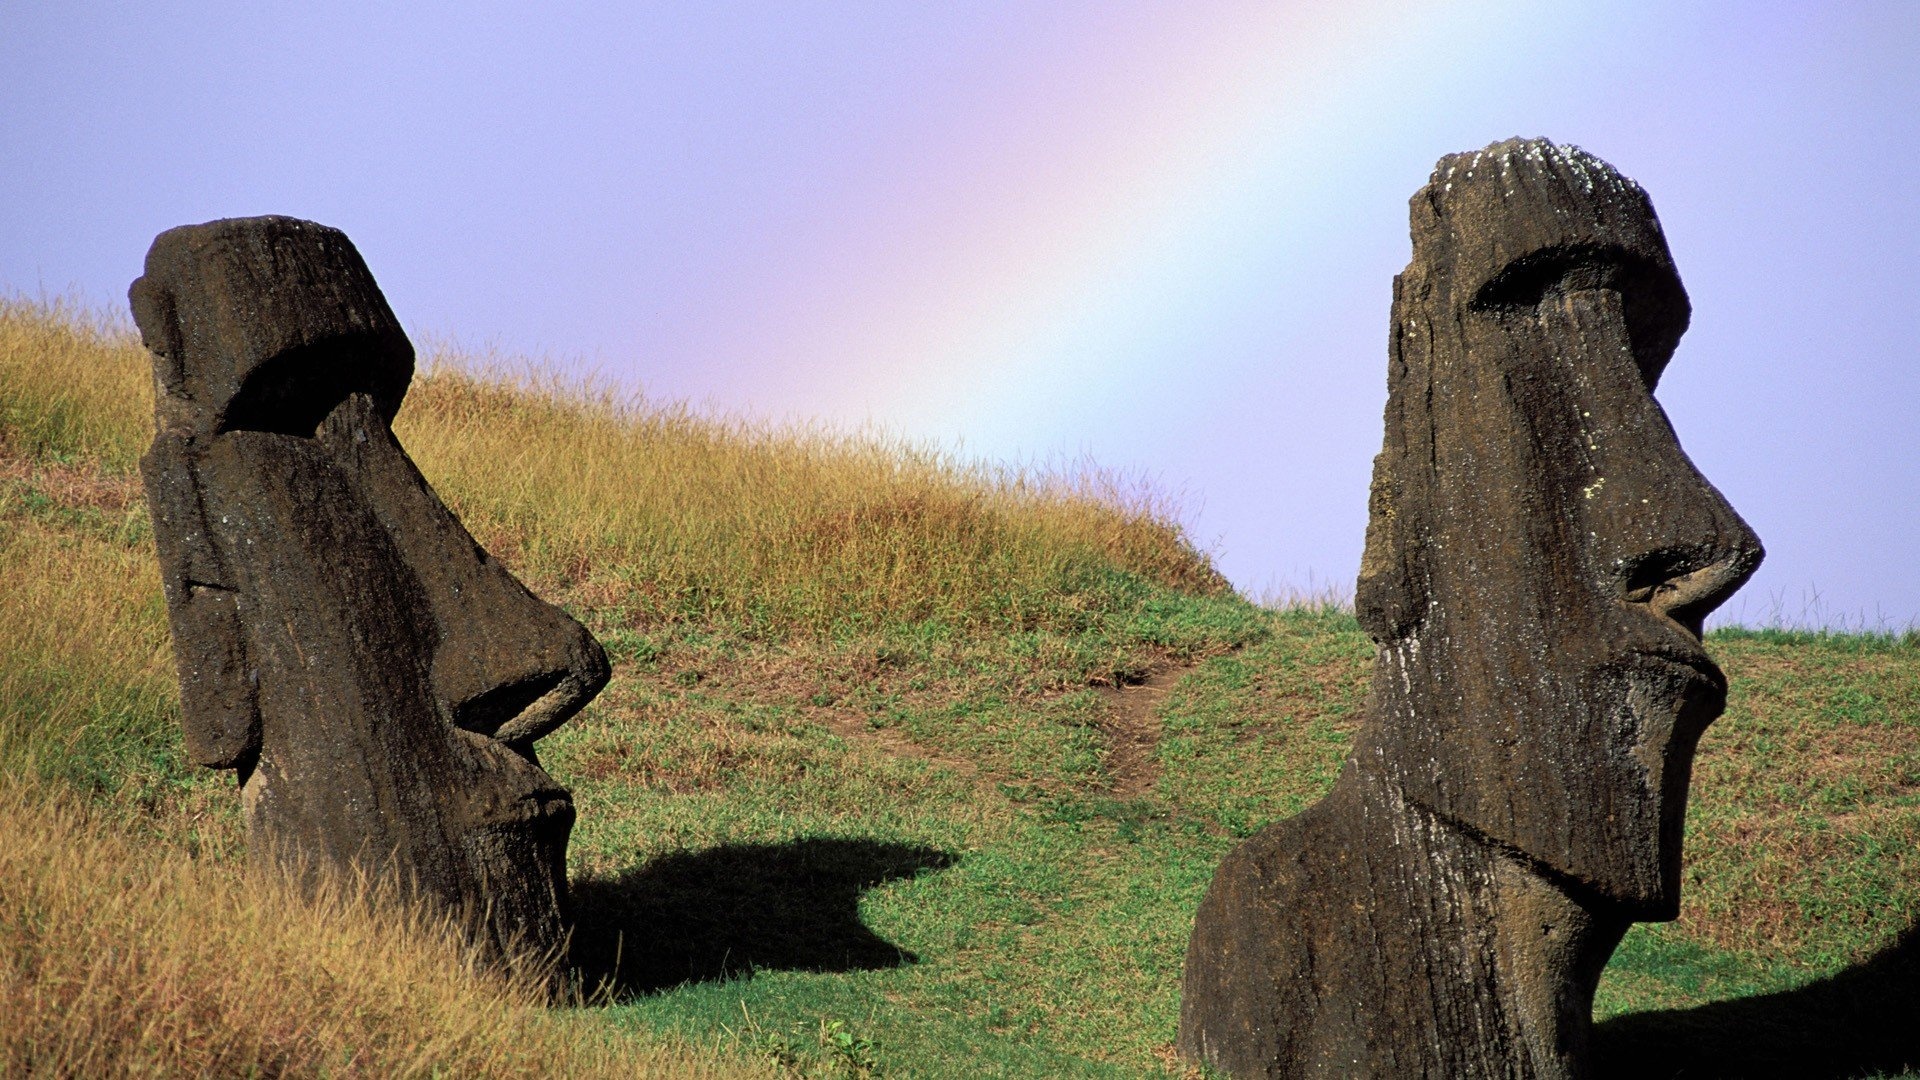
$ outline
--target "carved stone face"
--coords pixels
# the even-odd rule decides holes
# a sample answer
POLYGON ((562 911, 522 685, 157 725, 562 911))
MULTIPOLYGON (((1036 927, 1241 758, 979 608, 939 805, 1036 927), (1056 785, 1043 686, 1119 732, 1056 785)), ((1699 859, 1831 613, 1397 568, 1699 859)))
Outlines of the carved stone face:
POLYGON ((1374 690, 1378 714, 1362 746, 1413 801, 1521 856, 1572 889, 1620 906, 1634 919, 1670 918, 1677 913, 1681 832, 1694 745, 1725 704, 1725 679, 1700 646, 1701 621, 1753 572, 1763 553, 1756 537, 1684 455, 1652 391, 1688 319, 1688 305, 1651 207, 1639 187, 1580 150, 1516 141, 1445 159, 1413 202, 1414 259, 1396 283, 1386 446, 1377 462, 1368 545, 1357 598, 1362 619, 1381 649, 1374 690))
POLYGON ((413 352, 351 243, 337 231, 288 218, 220 221, 162 233, 131 293, 135 315, 156 362, 157 437, 143 462, 179 663, 188 752, 203 765, 241 770, 251 833, 260 847, 307 864, 398 864, 426 890, 452 904, 486 908, 498 937, 529 936, 541 947, 557 939, 565 893, 564 854, 574 812, 568 793, 538 767, 531 744, 591 700, 609 676, 604 653, 581 625, 533 595, 477 545, 408 459, 389 428, 412 375, 413 352))

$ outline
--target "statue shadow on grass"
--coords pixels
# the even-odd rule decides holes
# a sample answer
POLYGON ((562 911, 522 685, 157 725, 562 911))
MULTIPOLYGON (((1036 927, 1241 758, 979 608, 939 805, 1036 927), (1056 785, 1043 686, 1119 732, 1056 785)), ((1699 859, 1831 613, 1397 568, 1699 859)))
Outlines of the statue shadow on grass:
POLYGON ((1920 924, 1915 924, 1882 952, 1839 973, 1794 989, 1689 1008, 1643 1012, 1616 1017, 1597 1026, 1595 1034, 1595 1075, 1610 1080, 1653 1078, 1745 1078, 1749 1080, 1826 1080, 1899 1073, 1920 1065, 1920 924))
POLYGON ((858 899, 871 887, 954 865, 956 856, 928 846, 846 838, 806 838, 778 844, 731 844, 664 855, 612 878, 576 880, 572 887, 575 927, 570 960, 581 989, 617 1000, 654 993, 687 983, 739 978, 760 970, 838 972, 893 967, 916 962, 916 955, 874 934, 859 918, 858 899))

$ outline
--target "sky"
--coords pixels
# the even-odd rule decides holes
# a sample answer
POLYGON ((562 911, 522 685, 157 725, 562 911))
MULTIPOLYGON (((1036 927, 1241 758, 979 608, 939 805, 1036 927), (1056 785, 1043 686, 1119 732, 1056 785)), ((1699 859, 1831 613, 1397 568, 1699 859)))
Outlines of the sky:
POLYGON ((1920 624, 1920 365, 1913 328, 1920 277, 1920 3, 1267 0, 582 4, 200 2, 188 5, 0 0, 0 290, 119 306, 154 234, 179 224, 268 212, 311 218, 348 232, 414 339, 517 354, 730 414, 880 429, 1005 463, 1089 460, 1148 479, 1180 499, 1189 531, 1243 591, 1350 590, 1361 552, 1370 461, 1380 444, 1391 278, 1409 258, 1406 203, 1440 156, 1520 134, 1580 145, 1640 181, 1658 210, 1695 313, 1658 393, 1689 455, 1766 541, 1769 560, 1718 621, 1902 628, 1920 624))

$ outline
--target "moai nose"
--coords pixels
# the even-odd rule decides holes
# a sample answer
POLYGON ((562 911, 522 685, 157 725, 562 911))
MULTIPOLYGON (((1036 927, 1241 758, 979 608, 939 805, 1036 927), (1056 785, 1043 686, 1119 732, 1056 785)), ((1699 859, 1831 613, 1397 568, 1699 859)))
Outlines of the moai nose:
POLYGON ((1766 554, 1758 536, 1705 480, 1698 480, 1702 490, 1695 498, 1695 512, 1681 520, 1691 527, 1689 536, 1674 536, 1621 563, 1620 594, 1629 603, 1640 603, 1699 637, 1710 614, 1752 576, 1766 554))
POLYGON ((583 625, 528 592, 496 562, 488 557, 458 597, 450 598, 454 618, 441 620, 446 633, 436 650, 433 671, 435 691, 457 726, 522 748, 562 724, 600 691, 611 673, 603 650, 583 625), (462 619, 458 613, 471 608, 472 594, 481 593, 492 612, 486 620, 462 619))
POLYGON ((1694 559, 1702 557, 1696 550, 1691 560, 1685 556, 1649 559, 1629 581, 1625 599, 1641 604, 1683 626, 1697 637, 1702 633, 1704 620, 1751 576, 1764 554, 1757 538, 1748 530, 1743 540, 1710 545, 1704 557, 1711 560, 1706 565, 1688 569, 1694 559))
MULTIPOLYGON (((536 596, 475 541, 422 480, 412 500, 392 499, 389 519, 400 545, 406 550, 439 634, 432 656, 431 677, 434 695, 444 714, 456 726, 513 745, 524 753, 531 743, 562 724, 603 689, 611 673, 604 651, 587 629, 560 609, 536 596)), ((389 443, 388 452, 398 457, 400 448, 389 443)))
POLYGON ((1571 377, 1590 391, 1577 408, 1591 479, 1584 479, 1576 501, 1602 561, 1598 567, 1603 589, 1609 578, 1616 594, 1700 636, 1705 618, 1750 577, 1764 556, 1760 540, 1715 487, 1699 471, 1679 444, 1662 406, 1654 399, 1643 358, 1635 354, 1628 303, 1617 289, 1573 290, 1541 308, 1562 341, 1571 377))

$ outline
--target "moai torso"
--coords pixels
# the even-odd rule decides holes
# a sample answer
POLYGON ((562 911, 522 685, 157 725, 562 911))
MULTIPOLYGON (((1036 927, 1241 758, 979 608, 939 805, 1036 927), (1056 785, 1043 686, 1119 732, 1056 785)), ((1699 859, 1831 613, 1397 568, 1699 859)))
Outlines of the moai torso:
POLYGON ((1762 556, 1758 540, 1684 455, 1651 392, 1688 321, 1688 304, 1647 197, 1634 183, 1579 149, 1514 140, 1444 159, 1411 203, 1414 259, 1395 282, 1384 448, 1377 459, 1356 609, 1378 650, 1367 723, 1333 792, 1318 805, 1257 835, 1225 859, 1198 913, 1185 969, 1180 1050, 1233 1076, 1582 1077, 1593 992, 1606 961, 1629 923, 1677 915, 1681 835, 1693 745, 1724 704, 1726 680, 1700 647, 1701 621, 1750 575, 1762 556))

